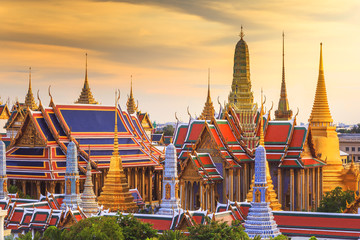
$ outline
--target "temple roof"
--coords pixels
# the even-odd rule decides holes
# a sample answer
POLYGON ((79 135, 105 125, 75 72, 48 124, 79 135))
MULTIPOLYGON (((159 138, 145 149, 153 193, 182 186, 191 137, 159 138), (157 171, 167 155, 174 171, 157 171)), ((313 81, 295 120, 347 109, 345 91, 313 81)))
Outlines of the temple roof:
POLYGON ((131 82, 130 95, 128 99, 126 104, 127 106, 127 110, 129 114, 133 114, 137 112, 137 107, 135 103, 134 96, 133 98, 132 82, 132 75, 131 77, 131 82))
POLYGON ((87 67, 87 53, 86 56, 86 62, 85 77, 84 84, 80 95, 78 99, 75 103, 86 104, 98 104, 98 103, 94 98, 92 94, 91 90, 89 86, 88 78, 87 67))
POLYGON ((328 102, 324 75, 323 61, 322 52, 322 42, 320 45, 320 56, 319 69, 319 73, 316 91, 314 102, 311 114, 309 121, 312 125, 316 126, 317 125, 328 125, 332 124, 333 120, 331 116, 331 115, 328 102))
POLYGON ((214 116, 215 110, 213 104, 212 100, 211 102, 210 89, 210 70, 209 68, 208 79, 208 85, 207 100, 206 100, 204 108, 199 118, 199 119, 206 120, 211 120, 214 116))

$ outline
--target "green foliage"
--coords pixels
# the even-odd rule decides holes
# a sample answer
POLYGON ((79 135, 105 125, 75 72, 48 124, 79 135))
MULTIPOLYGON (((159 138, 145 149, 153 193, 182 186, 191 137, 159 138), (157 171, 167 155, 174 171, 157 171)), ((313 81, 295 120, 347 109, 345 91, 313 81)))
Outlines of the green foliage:
POLYGON ((160 234, 158 240, 187 240, 188 238, 185 234, 178 230, 173 231, 171 230, 167 230, 163 232, 161 236, 160 234))
POLYGON ((207 218, 208 224, 204 225, 200 224, 188 228, 189 232, 189 239, 194 240, 207 240, 211 239, 216 240, 225 240, 223 239, 232 240, 238 239, 245 240, 249 240, 248 235, 244 232, 244 228, 241 225, 239 221, 234 221, 231 226, 228 226, 226 222, 211 221, 207 218))
POLYGON ((41 236, 42 235, 38 232, 37 231, 34 235, 34 239, 32 236, 32 234, 30 230, 29 233, 28 231, 25 235, 23 234, 19 234, 18 238, 15 239, 20 240, 40 240, 41 236))
POLYGON ((153 229, 151 224, 147 223, 144 223, 137 219, 131 214, 126 215, 122 215, 120 212, 117 217, 117 221, 120 227, 122 228, 123 234, 125 236, 124 240, 139 240, 156 237, 157 235, 157 230, 153 229))
POLYGON ((54 226, 51 226, 47 228, 43 234, 43 236, 42 240, 60 240, 62 239, 61 234, 62 234, 62 230, 61 230, 54 226))
POLYGON ((167 125, 163 128, 164 136, 173 136, 174 131, 174 127, 171 125, 167 125))
POLYGON ((360 133, 360 123, 357 123, 359 124, 353 126, 350 130, 344 129, 338 129, 337 132, 342 133, 360 133))
POLYGON ((273 240, 286 240, 290 239, 286 236, 281 234, 281 235, 276 236, 278 237, 270 238, 273 240))
POLYGON ((316 240, 318 239, 314 236, 313 236, 308 240, 316 240))
POLYGON ((343 192, 341 187, 337 187, 331 191, 324 194, 319 207, 317 210, 319 212, 335 212, 339 213, 346 209, 346 202, 349 203, 353 202, 355 200, 354 191, 348 190, 343 192))
POLYGON ((19 198, 23 198, 30 199, 32 198, 28 195, 26 195, 15 185, 9 185, 8 190, 8 192, 13 194, 18 193, 19 198))
POLYGON ((251 240, 261 240, 261 236, 257 235, 258 236, 256 236, 251 240))
POLYGON ((123 240, 124 238, 121 227, 117 223, 117 217, 93 217, 91 218, 83 219, 76 224, 72 226, 69 230, 64 230, 61 235, 61 239, 68 240, 75 240, 73 239, 82 240, 92 239, 105 240, 123 240))

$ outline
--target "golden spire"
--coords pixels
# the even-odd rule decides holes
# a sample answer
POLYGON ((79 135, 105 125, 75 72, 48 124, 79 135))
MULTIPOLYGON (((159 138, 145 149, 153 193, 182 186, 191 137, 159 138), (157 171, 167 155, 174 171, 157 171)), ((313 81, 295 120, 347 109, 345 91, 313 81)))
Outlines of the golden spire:
POLYGON ((132 85, 132 74, 131 76, 131 83, 130 96, 127 101, 126 106, 127 104, 127 110, 129 114, 133 114, 137 112, 137 108, 135 104, 135 101, 133 96, 132 85))
POLYGON ((261 103, 260 118, 260 134, 259 145, 264 146, 265 146, 264 141, 264 137, 263 124, 264 126, 263 119, 263 91, 261 88, 261 103))
POLYGON ((86 60, 85 77, 84 84, 82 90, 82 91, 78 99, 75 103, 86 104, 98 104, 98 103, 94 98, 92 94, 91 90, 89 86, 88 78, 87 67, 87 52, 86 54, 86 60))
POLYGON ((289 109, 289 105, 287 97, 286 87, 285 78, 285 73, 284 54, 284 31, 282 35, 283 39, 282 58, 282 77, 281 90, 280 97, 278 105, 278 109, 275 112, 275 120, 287 120, 291 119, 292 115, 292 111, 290 110, 289 109))
POLYGON ((241 24, 241 31, 239 35, 241 38, 242 41, 244 39, 242 38, 246 35, 243 33, 243 27, 241 24))
POLYGON ((38 108, 35 102, 34 97, 32 92, 31 77, 31 67, 29 67, 29 85, 27 94, 25 98, 25 106, 30 108, 32 110, 37 110, 38 108))
POLYGON ((315 98, 313 106, 311 115, 309 121, 312 126, 328 126, 332 124, 333 120, 331 116, 331 115, 328 103, 326 88, 324 76, 323 62, 322 55, 322 43, 320 43, 320 56, 319 69, 319 73, 316 91, 315 98))
POLYGON ((207 100, 206 100, 204 108, 199 118, 199 119, 206 120, 211 120, 212 116, 213 117, 215 112, 213 104, 211 100, 210 93, 210 69, 208 69, 208 89, 207 100))
POLYGON ((117 109, 118 101, 120 97, 120 92, 117 96, 115 93, 115 115, 114 138, 114 149, 113 154, 110 161, 109 171, 105 179, 104 185, 101 193, 97 201, 104 206, 104 209, 110 209, 111 212, 115 212, 120 210, 125 211, 133 211, 137 208, 134 199, 129 190, 128 182, 123 170, 121 157, 119 154, 118 138, 117 115, 117 109))

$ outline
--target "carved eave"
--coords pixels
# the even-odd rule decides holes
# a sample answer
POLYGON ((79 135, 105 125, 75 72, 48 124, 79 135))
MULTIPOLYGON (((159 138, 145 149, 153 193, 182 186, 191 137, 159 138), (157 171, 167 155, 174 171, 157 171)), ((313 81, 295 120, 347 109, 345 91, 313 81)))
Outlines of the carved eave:
MULTIPOLYGON (((141 124, 145 130, 145 128, 143 122, 146 122, 147 123, 149 127, 146 128, 149 129, 154 129, 153 124, 152 124, 147 112, 143 114, 145 115, 144 116, 142 120, 141 119, 141 124)), ((141 113, 140 110, 138 113, 137 111, 137 116, 139 117, 141 113)))
POLYGON ((47 140, 45 136, 43 135, 35 122, 35 120, 32 115, 30 111, 28 111, 25 117, 25 119, 15 138, 11 143, 8 149, 9 149, 15 145, 17 146, 28 147, 46 147, 47 145, 47 140))
POLYGON ((10 117, 10 112, 8 108, 7 104, 5 104, 3 109, 1 113, 0 114, 0 119, 9 119, 10 117))
POLYGON ((199 172, 196 170, 194 170, 198 168, 197 167, 193 161, 191 155, 189 155, 183 163, 182 167, 182 171, 179 173, 178 178, 180 181, 182 177, 184 177, 184 174, 188 174, 186 176, 190 176, 197 180, 202 181, 203 181, 203 179, 199 172), (190 165, 191 163, 191 167, 190 165))

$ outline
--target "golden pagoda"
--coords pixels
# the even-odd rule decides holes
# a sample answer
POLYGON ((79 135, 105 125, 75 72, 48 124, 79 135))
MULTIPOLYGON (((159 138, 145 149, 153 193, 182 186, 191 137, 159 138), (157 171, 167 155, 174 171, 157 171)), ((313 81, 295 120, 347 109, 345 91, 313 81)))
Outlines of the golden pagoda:
POLYGON ((282 34, 283 38, 282 65, 282 77, 281 90, 280 97, 278 105, 278 109, 275 112, 275 120, 290 120, 292 116, 292 112, 289 108, 289 104, 288 102, 286 89, 285 76, 284 54, 284 33, 282 34))
POLYGON ((132 83, 132 75, 131 77, 131 84, 130 95, 128 99, 126 104, 127 106, 127 110, 129 114, 133 114, 137 112, 137 107, 135 103, 134 96, 133 98, 132 83))
POLYGON ((32 110, 37 110, 38 108, 38 106, 36 105, 32 91, 31 78, 31 66, 29 69, 29 86, 27 94, 25 98, 25 107, 29 107, 32 110))
POLYGON ((343 169, 339 148, 339 140, 336 131, 336 127, 332 124, 333 122, 328 103, 324 74, 322 52, 322 42, 320 45, 320 52, 319 73, 316 91, 315 98, 309 122, 312 138, 317 156, 317 157, 326 162, 326 164, 323 168, 323 192, 329 191, 339 186, 344 188, 343 178, 341 173, 343 169))
POLYGON ((204 120, 211 120, 214 115, 215 111, 214 108, 212 100, 211 102, 210 91, 210 68, 208 71, 208 89, 207 100, 206 100, 204 108, 199 118, 199 119, 204 120))
POLYGON ((109 170, 105 179, 104 185, 101 193, 98 199, 99 204, 104 206, 104 209, 110 209, 111 212, 121 211, 130 212, 134 211, 137 207, 134 201, 134 199, 129 190, 127 179, 123 170, 121 158, 119 154, 118 139, 117 114, 117 105, 118 97, 115 106, 115 118, 114 141, 114 150, 110 162, 109 170))
POLYGON ((82 104, 98 104, 98 103, 94 98, 91 92, 91 90, 89 86, 87 70, 87 52, 86 55, 86 64, 85 75, 85 79, 81 94, 80 95, 78 99, 75 103, 82 104))
POLYGON ((257 110, 257 105, 254 101, 253 93, 251 89, 250 70, 249 55, 249 51, 247 43, 243 39, 245 35, 243 32, 243 27, 241 27, 240 39, 236 45, 235 50, 234 56, 233 79, 231 87, 231 91, 228 97, 228 102, 233 108, 237 114, 243 130, 242 139, 249 149, 254 149, 258 141, 258 137, 256 137, 256 126, 255 121, 257 110))
MULTIPOLYGON (((271 177, 269 168, 267 160, 266 161, 266 174, 267 188, 267 192, 270 204, 271 209, 275 211, 277 211, 281 210, 281 205, 278 200, 276 192, 275 192, 271 177)), ((260 134, 259 145, 264 146, 265 146, 264 138, 263 121, 263 116, 264 112, 263 107, 263 103, 262 103, 260 113, 260 134)), ((254 173, 252 180, 250 189, 247 195, 247 201, 252 202, 253 200, 253 190, 255 179, 255 175, 254 173)), ((261 103, 262 101, 263 102, 262 98, 262 94, 261 96, 261 103)))

